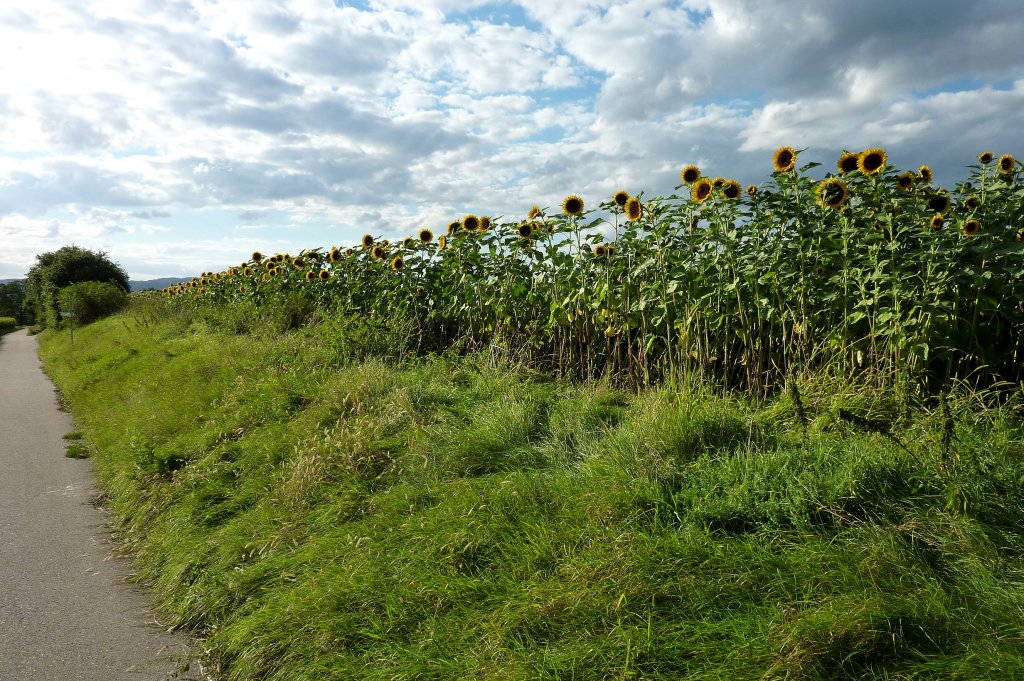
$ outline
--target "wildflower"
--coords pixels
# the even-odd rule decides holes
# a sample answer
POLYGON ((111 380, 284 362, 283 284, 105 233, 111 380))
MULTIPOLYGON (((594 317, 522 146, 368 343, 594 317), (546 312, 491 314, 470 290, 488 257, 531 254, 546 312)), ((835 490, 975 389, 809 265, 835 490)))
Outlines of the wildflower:
POLYGON ((980 231, 981 225, 980 221, 976 219, 970 219, 964 222, 962 230, 963 234, 968 237, 976 235, 980 231))
POLYGON ((635 221, 639 220, 642 214, 642 206, 638 197, 630 197, 625 206, 625 210, 628 221, 635 221))
POLYGON ((470 214, 466 214, 463 218, 461 222, 462 227, 467 231, 476 231, 479 226, 479 219, 476 215, 470 214))
POLYGON ((1003 154, 999 160, 999 170, 1001 174, 1010 174, 1015 170, 1017 163, 1015 158, 1010 154, 1003 154))
POLYGON ((713 189, 712 182, 705 178, 702 178, 693 185, 691 187, 691 198, 694 202, 699 204, 704 202, 711 196, 713 189))
POLYGON ((623 208, 626 204, 630 197, 629 193, 627 191, 620 189, 614 193, 613 200, 616 205, 623 208))
POLYGON ((971 195, 964 201, 964 205, 969 209, 974 210, 981 206, 981 199, 976 195, 971 195))
POLYGON ((945 224, 945 219, 943 215, 936 213, 931 217, 930 222, 930 227, 934 230, 938 230, 942 228, 945 224))
POLYGON ((994 158, 994 153, 990 151, 986 151, 979 154, 978 159, 982 164, 987 164, 991 162, 994 158))
POLYGON ((876 174, 885 168, 887 161, 887 155, 884 149, 876 148, 871 148, 862 152, 858 158, 858 169, 865 175, 872 175, 876 174))
POLYGON ((859 155, 855 153, 844 151, 841 155, 837 162, 837 167, 840 173, 845 174, 855 171, 859 168, 858 161, 859 155))
POLYGON ((937 193, 930 196, 927 202, 927 206, 930 210, 943 215, 948 211, 951 206, 951 201, 948 195, 939 193, 937 193))
POLYGON ((691 185, 701 177, 701 173, 699 169, 696 165, 687 165, 681 170, 680 175, 682 182, 688 185, 691 185))
POLYGON ((897 185, 901 190, 908 191, 913 187, 914 181, 914 174, 910 172, 906 172, 897 177, 897 185))
POLYGON ((741 187, 738 181, 732 180, 728 180, 723 184, 722 193, 725 198, 733 200, 739 198, 741 191, 741 187))
POLYGON ((816 188, 818 202, 822 205, 834 208, 840 207, 846 201, 848 194, 848 189, 845 183, 841 180, 837 178, 830 178, 819 182, 816 188))
POLYGON ((933 176, 932 171, 930 167, 926 165, 922 165, 919 169, 919 177, 924 184, 930 184, 933 176))
POLYGON ((401 256, 396 256, 391 262, 391 268, 396 271, 401 271, 404 267, 404 261, 401 256))
POLYGON ((428 228, 424 228, 419 231, 418 237, 421 243, 430 243, 433 239, 433 235, 432 231, 428 228))
POLYGON ((541 212, 541 208, 537 205, 533 205, 528 212, 527 219, 531 220, 537 217, 541 212))
POLYGON ((562 205, 563 212, 568 216, 577 216, 583 213, 584 209, 584 203, 582 198, 575 194, 571 194, 564 199, 562 205))
POLYGON ((784 146, 779 148, 774 152, 773 159, 773 167, 776 172, 785 172, 795 169, 796 153, 792 147, 784 146))
POLYGON ((374 237, 369 234, 364 234, 361 242, 363 247, 368 249, 372 247, 374 243, 374 237))

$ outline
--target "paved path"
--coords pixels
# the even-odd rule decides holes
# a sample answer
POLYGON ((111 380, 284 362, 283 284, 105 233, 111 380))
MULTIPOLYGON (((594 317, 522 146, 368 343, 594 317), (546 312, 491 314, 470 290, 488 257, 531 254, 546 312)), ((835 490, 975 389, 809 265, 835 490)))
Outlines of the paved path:
POLYGON ((53 385, 40 369, 36 339, 21 331, 0 338, 0 681, 152 681, 201 678, 196 671, 177 673, 188 649, 184 638, 161 630, 145 607, 145 596, 124 580, 128 569, 124 561, 113 557, 103 514, 89 503, 95 492, 90 461, 65 458, 62 436, 73 428, 70 417, 59 409, 53 385))

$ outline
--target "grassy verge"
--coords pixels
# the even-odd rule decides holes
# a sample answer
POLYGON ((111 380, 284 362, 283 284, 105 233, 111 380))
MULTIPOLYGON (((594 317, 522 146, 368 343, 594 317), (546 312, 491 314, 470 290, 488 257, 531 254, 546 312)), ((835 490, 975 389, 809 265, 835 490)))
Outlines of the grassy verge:
POLYGON ((706 392, 626 394, 605 386, 573 386, 469 358, 388 362, 340 358, 336 326, 266 336, 219 333, 175 319, 156 322, 127 313, 81 328, 71 349, 66 332, 43 334, 43 357, 81 429, 123 538, 166 618, 203 638, 213 667, 226 679, 834 679, 1024 679, 1024 439, 1018 410, 983 408, 974 395, 953 396, 949 421, 894 396, 823 378, 799 384, 806 438, 790 395, 754 405, 706 392), (856 431, 839 409, 892 425, 909 452, 877 433, 856 431))

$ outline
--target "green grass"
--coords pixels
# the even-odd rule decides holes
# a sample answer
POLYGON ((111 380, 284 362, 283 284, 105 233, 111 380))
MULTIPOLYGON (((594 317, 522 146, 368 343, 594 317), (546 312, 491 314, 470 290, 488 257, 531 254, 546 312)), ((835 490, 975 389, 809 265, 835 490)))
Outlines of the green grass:
POLYGON ((339 324, 275 335, 223 333, 180 319, 156 321, 125 314, 78 329, 73 350, 65 332, 43 334, 43 357, 91 448, 98 475, 144 582, 152 588, 165 620, 203 638, 211 666, 225 679, 902 679, 1024 679, 1024 432, 1016 402, 993 409, 968 392, 950 397, 954 440, 943 447, 944 416, 900 395, 821 376, 798 384, 809 425, 805 441, 790 397, 756 404, 707 391, 626 393, 606 385, 571 385, 512 368, 492 368, 481 357, 350 361, 337 353, 339 324), (860 432, 837 414, 840 408, 890 423, 911 454, 877 433, 860 432))

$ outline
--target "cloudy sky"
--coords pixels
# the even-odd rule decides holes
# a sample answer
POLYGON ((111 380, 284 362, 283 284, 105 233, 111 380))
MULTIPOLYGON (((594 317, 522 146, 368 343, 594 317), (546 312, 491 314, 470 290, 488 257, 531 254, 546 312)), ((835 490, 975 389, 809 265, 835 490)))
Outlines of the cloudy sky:
POLYGON ((654 194, 671 192, 683 164, 698 163, 705 173, 760 183, 769 177, 771 150, 782 144, 809 148, 801 158, 832 164, 840 151, 883 145, 898 168, 931 164, 940 183, 954 183, 982 149, 1024 156, 1024 15, 1020 0, 590 0, 491 2, 472 0, 37 0, 0 6, 0 278, 22 276, 38 254, 70 243, 105 251, 137 278, 185 275, 238 263, 254 249, 273 252, 352 243, 366 230, 386 237, 405 236, 423 225, 438 229, 465 212, 520 218, 533 203, 556 206, 567 193, 578 193, 592 206, 620 188, 654 194))

